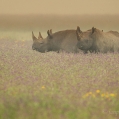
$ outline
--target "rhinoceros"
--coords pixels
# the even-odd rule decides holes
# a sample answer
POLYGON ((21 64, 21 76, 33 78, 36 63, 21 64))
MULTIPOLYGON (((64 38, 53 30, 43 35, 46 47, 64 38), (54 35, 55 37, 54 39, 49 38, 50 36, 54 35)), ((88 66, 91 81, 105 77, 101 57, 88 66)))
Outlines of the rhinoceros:
MULTIPOLYGON (((79 52, 80 51, 77 47, 77 44, 78 40, 77 42, 76 30, 66 30, 60 31, 53 33, 52 34, 52 30, 48 30, 47 32, 48 36, 47 37, 43 39, 43 36, 42 38, 40 31, 39 34, 38 38, 35 37, 32 31, 32 35, 33 41, 32 49, 35 50, 36 50, 43 53, 45 52, 52 51, 57 51, 55 52, 64 51, 70 53, 70 52, 75 53, 79 52)), ((77 27, 77 31, 81 32, 79 27, 77 27)))
POLYGON ((104 32, 101 30, 97 29, 93 27, 92 30, 90 30, 83 32, 78 31, 78 30, 76 31, 78 43, 77 42, 77 47, 82 50, 86 53, 88 52, 86 51, 95 52, 100 52, 104 53, 111 52, 119 52, 119 33, 116 31, 112 31, 104 32))

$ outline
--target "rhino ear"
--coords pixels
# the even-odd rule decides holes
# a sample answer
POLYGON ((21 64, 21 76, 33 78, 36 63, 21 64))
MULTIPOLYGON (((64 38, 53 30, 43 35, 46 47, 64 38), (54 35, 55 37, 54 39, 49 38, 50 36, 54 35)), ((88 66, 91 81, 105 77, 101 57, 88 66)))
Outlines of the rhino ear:
POLYGON ((77 36, 77 40, 80 41, 81 39, 81 37, 82 31, 81 31, 79 26, 77 26, 76 34, 77 36))
POLYGON ((50 29, 50 34, 52 34, 52 29, 50 29))
POLYGON ((79 32, 76 30, 76 32, 77 40, 80 41, 81 40, 81 36, 79 32))
POLYGON ((92 35, 96 30, 96 28, 92 27, 92 35))
POLYGON ((79 26, 77 26, 77 30, 80 34, 81 33, 83 32, 81 31, 79 26))
POLYGON ((40 40, 41 39, 43 39, 43 38, 40 32, 39 33, 38 39, 40 40))
POLYGON ((33 30, 32 33, 32 37, 33 41, 37 41, 38 40, 34 35, 33 30))
POLYGON ((47 33, 50 39, 51 37, 52 39, 52 29, 51 29, 47 31, 47 33))

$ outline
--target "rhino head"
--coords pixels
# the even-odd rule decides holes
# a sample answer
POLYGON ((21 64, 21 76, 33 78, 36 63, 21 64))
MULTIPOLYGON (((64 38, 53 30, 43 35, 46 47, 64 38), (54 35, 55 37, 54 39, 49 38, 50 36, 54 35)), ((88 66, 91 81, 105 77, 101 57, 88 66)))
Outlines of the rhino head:
POLYGON ((95 31, 97 29, 93 27, 93 28, 87 31, 83 32, 81 30, 80 31, 78 27, 76 31, 76 32, 78 43, 77 42, 77 47, 82 50, 86 53, 88 51, 89 51, 93 50, 92 45, 93 47, 93 40, 92 35, 95 31))
POLYGON ((40 32, 39 31, 39 35, 37 39, 32 31, 32 36, 33 42, 32 49, 40 52, 43 53, 50 51, 51 51, 50 44, 50 39, 52 39, 52 30, 48 30, 47 32, 48 36, 48 38, 47 36, 44 40, 40 32))

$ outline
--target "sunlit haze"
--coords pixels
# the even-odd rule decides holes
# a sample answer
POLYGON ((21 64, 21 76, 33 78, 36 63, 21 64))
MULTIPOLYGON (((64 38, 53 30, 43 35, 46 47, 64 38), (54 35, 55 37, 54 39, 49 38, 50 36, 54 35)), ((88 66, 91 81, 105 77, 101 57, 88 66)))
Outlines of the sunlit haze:
POLYGON ((0 3, 0 14, 66 14, 70 15, 75 14, 119 14, 119 0, 85 0, 1 0, 0 3))

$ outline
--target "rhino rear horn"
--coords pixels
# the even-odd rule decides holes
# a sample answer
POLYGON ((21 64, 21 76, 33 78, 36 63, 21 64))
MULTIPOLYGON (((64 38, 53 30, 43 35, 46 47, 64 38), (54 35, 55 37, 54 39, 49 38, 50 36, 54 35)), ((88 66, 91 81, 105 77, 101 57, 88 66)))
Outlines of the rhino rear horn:
POLYGON ((33 41, 39 40, 34 36, 33 30, 32 33, 32 37, 33 41))
POLYGON ((47 31, 47 33, 50 39, 51 37, 52 39, 52 29, 51 29, 47 31))
POLYGON ((43 38, 40 32, 39 33, 38 39, 40 40, 41 39, 43 39, 43 38))
POLYGON ((77 30, 79 33, 83 32, 81 31, 79 26, 77 26, 77 30))

